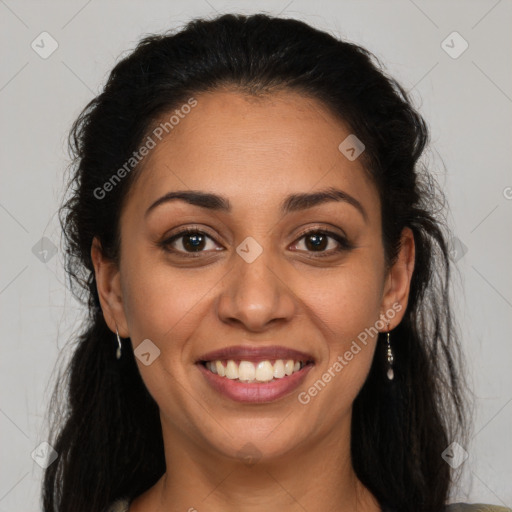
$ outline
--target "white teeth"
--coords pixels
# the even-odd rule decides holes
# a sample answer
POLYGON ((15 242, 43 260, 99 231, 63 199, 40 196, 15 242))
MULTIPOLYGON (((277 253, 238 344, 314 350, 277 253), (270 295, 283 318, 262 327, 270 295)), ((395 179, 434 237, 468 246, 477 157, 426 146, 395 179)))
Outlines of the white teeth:
POLYGON ((276 360, 273 364, 267 360, 254 363, 249 361, 243 360, 238 364, 232 360, 228 360, 225 367, 222 360, 219 360, 206 362, 206 368, 216 375, 234 380, 239 380, 243 382, 269 382, 273 380, 282 378, 298 371, 306 364, 300 361, 288 360, 276 360))
POLYGON ((255 379, 257 373, 253 363, 246 361, 241 361, 238 367, 238 376, 239 380, 244 381, 250 381, 255 379))
POLYGON ((221 361, 214 361, 216 362, 212 362, 213 365, 214 363, 216 368, 218 376, 224 377, 225 375, 225 368, 222 363, 221 361))
POLYGON ((227 363, 225 374, 226 377, 233 380, 238 378, 239 377, 238 372, 238 367, 236 363, 232 360, 229 360, 227 363))
POLYGON ((256 370, 256 374, 255 379, 260 382, 265 382, 273 380, 273 368, 272 364, 268 361, 261 361, 257 365, 256 370))
POLYGON ((285 375, 285 369, 284 364, 282 360, 277 360, 274 365, 274 378, 283 378, 285 375))

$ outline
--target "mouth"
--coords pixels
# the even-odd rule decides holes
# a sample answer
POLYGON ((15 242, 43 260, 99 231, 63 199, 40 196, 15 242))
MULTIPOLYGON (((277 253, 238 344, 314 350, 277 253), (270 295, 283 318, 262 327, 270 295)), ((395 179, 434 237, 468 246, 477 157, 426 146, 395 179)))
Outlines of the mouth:
POLYGON ((308 365, 314 364, 314 358, 310 354, 281 346, 232 346, 210 352, 201 356, 197 362, 205 367, 208 371, 221 377, 242 382, 259 383, 270 382, 275 379, 281 379, 298 372, 308 365))
POLYGON ((200 357, 196 364, 212 388, 221 394, 233 400, 240 402, 270 402, 289 394, 302 383, 307 374, 315 364, 315 360, 310 354, 283 347, 250 347, 238 346, 214 351, 200 357))
POLYGON ((254 361, 244 360, 216 360, 208 361, 198 361, 207 371, 220 377, 239 382, 243 382, 252 384, 273 382, 275 380, 281 379, 301 371, 306 366, 315 364, 312 360, 303 360, 283 359, 254 361))

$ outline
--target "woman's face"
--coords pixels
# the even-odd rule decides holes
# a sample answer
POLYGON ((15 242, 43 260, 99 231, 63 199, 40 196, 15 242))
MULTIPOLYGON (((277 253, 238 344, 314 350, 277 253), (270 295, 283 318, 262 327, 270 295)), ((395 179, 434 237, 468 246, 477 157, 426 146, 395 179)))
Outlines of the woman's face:
POLYGON ((121 336, 131 338, 142 379, 159 406, 165 441, 197 447, 199 453, 239 457, 253 454, 270 458, 305 450, 326 439, 348 439, 352 404, 368 374, 376 343, 375 330, 386 331, 386 322, 377 322, 387 312, 391 329, 399 323, 405 309, 413 258, 412 240, 406 237, 400 258, 391 271, 386 271, 382 240, 379 196, 358 158, 349 160, 338 148, 351 132, 317 102, 288 91, 255 100, 235 91, 197 94, 197 105, 179 119, 170 132, 149 151, 141 173, 128 196, 121 217, 121 256, 119 269, 107 266, 93 246, 98 285, 106 320, 114 333, 116 322, 121 336), (240 370, 245 380, 258 375, 265 382, 242 382, 214 373, 199 362, 205 360, 234 360, 229 371, 240 370), (166 194, 177 192, 216 195, 199 205, 183 199, 170 199, 153 205, 166 194), (286 376, 287 360, 310 362, 298 372, 286 376), (341 191, 321 200, 315 194, 329 189, 341 191), (212 351, 235 348, 233 353, 209 355, 212 351), (174 238, 185 227, 197 232, 174 238), (282 351, 262 352, 270 346, 282 351))

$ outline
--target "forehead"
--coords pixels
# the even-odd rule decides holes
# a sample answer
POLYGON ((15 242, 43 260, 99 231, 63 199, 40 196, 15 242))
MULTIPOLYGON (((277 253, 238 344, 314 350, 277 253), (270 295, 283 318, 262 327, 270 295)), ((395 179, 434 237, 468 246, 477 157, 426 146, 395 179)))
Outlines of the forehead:
POLYGON ((146 207, 158 197, 170 191, 191 189, 215 192, 233 198, 231 202, 245 207, 248 195, 259 204, 279 203, 284 195, 333 186, 344 188, 347 192, 358 196, 361 202, 368 202, 368 208, 378 199, 376 190, 360 160, 349 161, 340 151, 337 146, 352 133, 346 125, 331 114, 322 103, 294 92, 284 91, 261 97, 253 97, 239 92, 227 91, 215 91, 193 96, 197 103, 193 108, 180 110, 179 106, 163 115, 154 126, 158 127, 167 122, 167 130, 160 140, 150 131, 155 144, 142 163, 142 168, 130 194, 131 208, 140 209, 146 207), (172 129, 168 121, 173 116, 172 129))

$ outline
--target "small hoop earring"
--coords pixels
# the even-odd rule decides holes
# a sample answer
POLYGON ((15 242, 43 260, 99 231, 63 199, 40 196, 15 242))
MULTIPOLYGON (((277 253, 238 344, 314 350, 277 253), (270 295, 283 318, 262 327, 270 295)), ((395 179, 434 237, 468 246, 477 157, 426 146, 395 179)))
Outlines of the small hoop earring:
MULTIPOLYGON (((394 379, 393 360, 393 353, 391 348, 390 339, 390 334, 388 329, 387 334, 387 360, 388 364, 387 377, 390 381, 394 379)), ((389 330, 389 321, 387 327, 389 330)))
POLYGON ((122 347, 121 342, 118 331, 117 326, 116 327, 116 333, 118 346, 116 352, 116 358, 119 360, 121 357, 121 353, 122 347))

